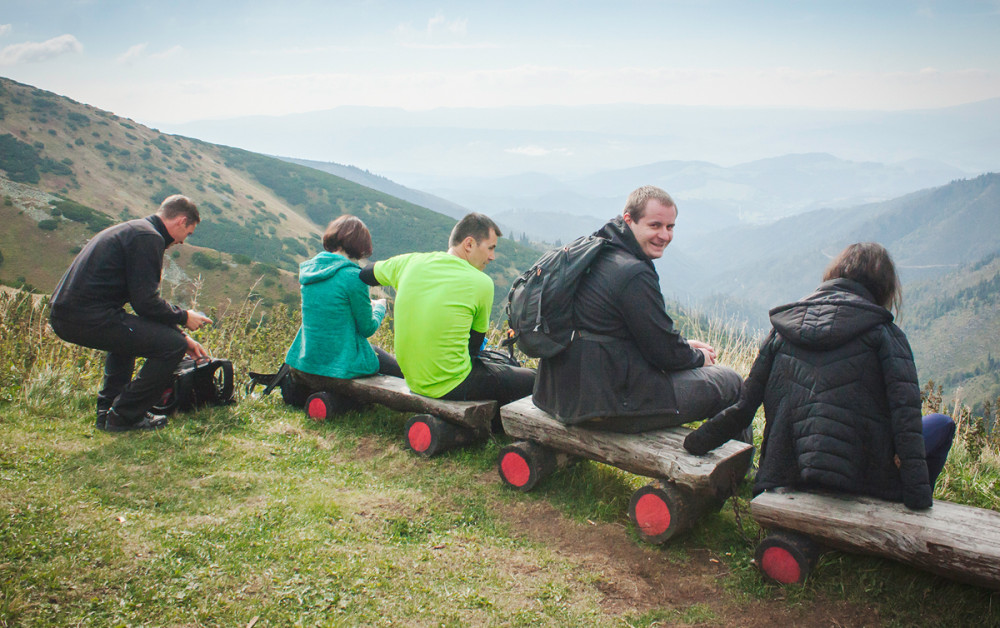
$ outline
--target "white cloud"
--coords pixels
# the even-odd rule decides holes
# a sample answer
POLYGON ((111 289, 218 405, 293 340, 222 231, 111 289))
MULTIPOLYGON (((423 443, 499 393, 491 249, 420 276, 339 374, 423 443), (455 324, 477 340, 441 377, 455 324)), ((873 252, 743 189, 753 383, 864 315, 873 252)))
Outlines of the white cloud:
POLYGON ((0 24, 0 36, 4 36, 11 32, 12 28, 12 24, 0 24))
POLYGON ((440 13, 428 20, 427 31, 428 36, 434 36, 435 33, 442 32, 453 35, 462 36, 466 35, 468 19, 461 18, 449 21, 440 13))
POLYGON ((506 153, 515 154, 532 157, 539 157, 551 155, 558 155, 569 156, 574 154, 571 150, 564 148, 549 149, 536 145, 527 145, 506 149, 505 150, 506 153))
MULTIPOLYGON (((422 30, 417 29, 408 23, 399 24, 394 31, 406 47, 434 48, 444 48, 467 47, 469 44, 455 44, 467 36, 468 21, 465 17, 448 20, 443 14, 439 13, 428 20, 426 27, 422 30)), ((472 47, 484 47, 474 43, 472 47)))
POLYGON ((41 42, 28 42, 6 46, 0 53, 0 65, 15 65, 23 63, 33 63, 45 61, 61 55, 82 52, 83 46, 73 35, 66 34, 41 42))
POLYGON ((147 46, 147 43, 141 43, 132 46, 124 53, 117 58, 116 62, 120 64, 128 64, 133 62, 143 54, 147 46))
POLYGON ((184 49, 179 45, 176 45, 164 51, 150 55, 154 59, 158 60, 171 58, 181 53, 184 49))

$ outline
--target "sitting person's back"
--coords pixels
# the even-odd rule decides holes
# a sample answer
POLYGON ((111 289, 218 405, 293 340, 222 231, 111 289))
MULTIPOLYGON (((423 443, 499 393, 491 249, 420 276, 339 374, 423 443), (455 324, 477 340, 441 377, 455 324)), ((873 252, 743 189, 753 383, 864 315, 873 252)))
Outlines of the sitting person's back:
POLYGON ((390 285, 396 289, 394 347, 408 387, 415 393, 430 397, 456 401, 496 400, 502 405, 530 394, 534 383, 534 370, 484 360, 479 354, 489 326, 494 290, 493 280, 483 271, 494 258, 500 230, 486 215, 471 212, 456 224, 450 236, 448 251, 404 254, 368 265, 361 273, 361 279, 370 285, 390 285))
POLYGON ((714 365, 715 349, 702 342, 685 339, 675 328, 666 310, 653 260, 660 257, 671 240, 678 209, 665 191, 648 185, 633 192, 622 216, 612 220, 595 234, 609 240, 580 281, 574 300, 574 338, 565 350, 553 357, 541 360, 533 398, 534 404, 566 424, 582 424, 600 429, 634 432, 672 426, 711 416, 738 400, 740 376, 730 368, 714 365))
POLYGON ((803 300, 770 310, 773 329, 765 341, 743 387, 740 402, 713 418, 687 437, 684 446, 694 453, 706 453, 748 426, 761 402, 764 406, 766 423, 754 493, 781 487, 829 489, 903 502, 910 508, 930 507, 933 482, 943 466, 955 427, 951 419, 939 414, 921 418, 921 401, 916 370, 909 344, 887 307, 895 303, 900 289, 890 257, 881 245, 869 243, 850 246, 832 263, 817 291, 803 300))
POLYGON ((371 236, 364 224, 354 216, 345 215, 330 223, 324 235, 324 251, 300 264, 299 280, 301 285, 302 324, 287 353, 285 361, 292 369, 293 380, 313 390, 327 389, 323 378, 346 379, 381 373, 401 376, 392 356, 372 346, 367 339, 378 329, 386 312, 385 299, 371 301, 368 286, 359 279, 360 267, 356 260, 371 254, 371 236))

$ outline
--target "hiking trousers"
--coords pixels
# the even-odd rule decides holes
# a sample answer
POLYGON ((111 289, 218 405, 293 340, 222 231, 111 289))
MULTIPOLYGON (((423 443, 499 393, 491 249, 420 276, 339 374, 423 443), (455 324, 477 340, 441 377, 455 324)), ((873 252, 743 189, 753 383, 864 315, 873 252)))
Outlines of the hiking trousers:
POLYGON ((90 348, 106 351, 103 383, 97 398, 97 412, 114 409, 116 414, 127 422, 139 421, 149 409, 160 402, 163 393, 173 380, 174 372, 187 350, 186 337, 177 327, 149 320, 120 310, 102 322, 82 323, 54 317, 50 319, 50 324, 57 335, 65 341, 90 348), (132 379, 137 356, 147 358, 136 378, 132 379))

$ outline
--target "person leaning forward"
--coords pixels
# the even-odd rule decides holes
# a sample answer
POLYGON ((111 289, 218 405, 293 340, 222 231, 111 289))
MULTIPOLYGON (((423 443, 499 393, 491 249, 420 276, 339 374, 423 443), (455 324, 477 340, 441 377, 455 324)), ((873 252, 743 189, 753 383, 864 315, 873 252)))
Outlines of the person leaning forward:
POLYGON ((478 358, 489 324, 494 292, 493 281, 482 271, 494 258, 500 230, 489 217, 471 212, 458 222, 451 233, 447 252, 412 253, 400 255, 368 265, 360 274, 361 280, 370 285, 387 285, 396 288, 394 312, 394 348, 396 358, 411 391, 428 397, 459 401, 476 400, 496 400, 502 405, 531 394, 534 383, 535 370, 490 362, 478 358))
POLYGON ((533 403, 562 422, 618 432, 638 432, 672 426, 710 417, 739 399, 741 378, 733 369, 715 364, 716 350, 705 342, 686 339, 676 330, 667 312, 653 260, 660 258, 673 238, 678 211, 675 203, 666 192, 652 185, 631 192, 622 216, 614 218, 595 234, 609 240, 579 283, 574 299, 574 339, 562 353, 540 361, 533 403))
POLYGON ((164 250, 182 242, 192 234, 200 220, 198 209, 190 199, 178 194, 166 198, 154 215, 117 224, 102 231, 92 238, 74 260, 56 287, 51 299, 50 325, 60 338, 70 343, 107 351, 103 383, 97 398, 97 429, 112 431, 161 428, 167 424, 166 417, 149 412, 172 380, 174 370, 186 353, 195 358, 208 357, 203 347, 179 329, 179 324, 193 331, 212 321, 200 313, 172 305, 161 298, 159 291, 164 250), (132 379, 136 357, 145 357, 146 361, 136 377, 132 379), (130 304, 135 314, 124 311, 125 303, 130 304))

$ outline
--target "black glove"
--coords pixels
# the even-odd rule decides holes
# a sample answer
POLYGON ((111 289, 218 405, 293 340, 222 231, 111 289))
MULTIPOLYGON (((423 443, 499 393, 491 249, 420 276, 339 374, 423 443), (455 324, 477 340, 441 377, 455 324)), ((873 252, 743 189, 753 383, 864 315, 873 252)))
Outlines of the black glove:
POLYGON ((686 450, 690 453, 701 456, 706 454, 717 446, 712 444, 711 438, 700 428, 686 435, 683 445, 686 450))

